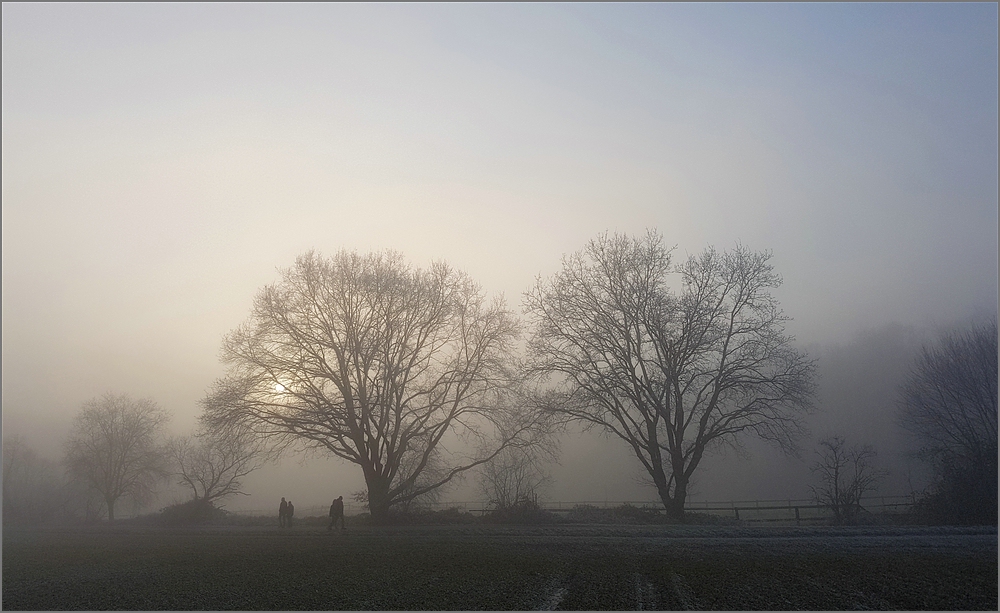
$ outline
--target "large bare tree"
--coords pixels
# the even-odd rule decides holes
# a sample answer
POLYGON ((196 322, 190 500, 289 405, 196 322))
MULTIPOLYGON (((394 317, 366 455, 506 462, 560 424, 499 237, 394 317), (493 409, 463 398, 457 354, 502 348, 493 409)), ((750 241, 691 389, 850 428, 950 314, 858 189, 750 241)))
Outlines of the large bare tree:
POLYGON ((920 446, 920 453, 934 468, 938 481, 935 485, 945 520, 997 522, 998 431, 998 330, 996 319, 964 331, 944 334, 934 346, 923 347, 900 391, 900 417, 902 425, 915 436, 920 446))
POLYGON ((463 274, 439 262, 424 270, 409 266, 398 253, 385 252, 363 255, 343 250, 330 259, 311 252, 299 257, 278 283, 264 288, 256 298, 249 321, 226 337, 221 354, 229 374, 217 382, 204 403, 204 420, 213 428, 247 425, 279 446, 299 444, 324 451, 360 466, 367 482, 369 510, 376 521, 383 521, 391 509, 452 481, 457 476, 489 459, 531 425, 510 417, 513 405, 502 402, 502 395, 514 379, 509 367, 512 346, 518 334, 518 322, 499 299, 488 303, 479 287, 463 274))
POLYGON ((65 463, 71 476, 79 479, 101 495, 107 506, 109 522, 114 522, 114 505, 122 496, 141 503, 151 496, 155 484, 167 474, 166 454, 162 444, 163 430, 170 416, 149 399, 134 399, 127 394, 117 395, 109 393, 85 404, 75 420, 66 445, 65 463))
POLYGON ((799 428, 798 413, 810 405, 814 364, 792 346, 793 339, 784 333, 785 318, 770 291, 781 282, 769 263, 770 255, 739 247, 723 254, 711 249, 676 266, 658 234, 650 232, 643 238, 605 234, 589 242, 583 250, 564 258, 561 270, 526 294, 525 309, 535 327, 529 343, 534 372, 555 379, 541 403, 547 412, 609 432, 626 443, 650 476, 669 515, 680 521, 691 478, 711 444, 738 443, 738 436, 749 432, 791 448, 799 428))

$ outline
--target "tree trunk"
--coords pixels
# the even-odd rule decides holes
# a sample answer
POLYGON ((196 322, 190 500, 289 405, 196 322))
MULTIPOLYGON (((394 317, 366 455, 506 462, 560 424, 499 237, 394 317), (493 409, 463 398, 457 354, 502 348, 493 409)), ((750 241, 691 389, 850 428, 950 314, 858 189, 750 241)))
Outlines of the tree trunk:
POLYGON ((677 522, 673 508, 674 500, 670 493, 666 478, 661 470, 654 470, 652 476, 657 489, 658 494, 664 507, 667 517, 677 522))
POLYGON ((665 510, 667 517, 673 521, 680 523, 684 523, 684 508, 687 493, 686 490, 687 483, 683 480, 677 480, 675 486, 673 496, 668 496, 663 499, 665 510))
POLYGON ((387 480, 380 475, 365 476, 368 489, 368 504, 371 517, 373 523, 378 525, 387 523, 389 512, 389 484, 387 480))
POLYGON ((106 501, 108 512, 108 519, 109 523, 114 523, 114 509, 115 499, 110 497, 106 497, 106 501))

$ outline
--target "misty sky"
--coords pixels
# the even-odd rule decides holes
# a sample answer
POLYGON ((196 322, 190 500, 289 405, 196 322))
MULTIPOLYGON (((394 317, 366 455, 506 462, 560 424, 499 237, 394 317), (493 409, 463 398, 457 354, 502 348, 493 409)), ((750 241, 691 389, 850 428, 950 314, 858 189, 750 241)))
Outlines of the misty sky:
MULTIPOLYGON (((3 4, 2 354, 4 434, 17 432, 54 458, 80 404, 109 390, 151 397, 174 414, 173 432, 189 432, 208 384, 224 372, 217 358, 222 336, 245 320, 255 293, 304 251, 397 249, 419 266, 444 258, 520 310, 521 294, 599 232, 659 230, 681 259, 708 246, 770 249, 785 284, 776 292, 802 347, 838 345, 890 324, 930 328, 992 314, 997 311, 997 4, 578 4, 520 5, 3 4)), ((610 473, 595 476, 594 492, 622 481, 610 473)))

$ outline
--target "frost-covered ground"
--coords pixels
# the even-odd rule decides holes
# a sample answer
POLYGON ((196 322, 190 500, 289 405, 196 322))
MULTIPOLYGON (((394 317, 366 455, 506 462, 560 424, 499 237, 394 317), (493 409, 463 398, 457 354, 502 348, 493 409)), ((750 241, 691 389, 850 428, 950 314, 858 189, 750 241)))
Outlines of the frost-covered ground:
POLYGON ((363 533, 390 537, 396 535, 419 539, 508 539, 525 542, 544 543, 553 541, 633 544, 707 547, 711 548, 756 547, 768 550, 782 550, 788 547, 806 547, 816 551, 893 548, 899 550, 944 551, 970 548, 997 551, 997 527, 919 526, 789 526, 785 527, 763 526, 703 526, 587 524, 524 526, 478 524, 455 526, 412 526, 362 529, 363 533))
POLYGON ((620 526, 602 525, 496 526, 478 525, 351 528, 345 534, 303 524, 289 531, 274 527, 209 527, 197 529, 162 529, 134 526, 89 529, 5 530, 3 537, 3 609, 357 609, 510 610, 539 609, 737 609, 778 610, 815 609, 997 609, 997 528, 859 527, 620 526))

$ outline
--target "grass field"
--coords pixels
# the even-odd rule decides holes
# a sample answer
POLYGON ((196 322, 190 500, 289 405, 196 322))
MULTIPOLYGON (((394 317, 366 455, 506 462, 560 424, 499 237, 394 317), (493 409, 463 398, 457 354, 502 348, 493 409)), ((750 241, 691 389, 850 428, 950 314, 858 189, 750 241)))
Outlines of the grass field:
POLYGON ((288 530, 270 527, 155 528, 123 525, 112 528, 3 530, 2 606, 4 610, 44 609, 203 610, 362 610, 703 609, 798 610, 873 609, 998 610, 997 528, 761 528, 702 526, 605 526, 598 525, 353 527, 343 534, 305 525, 288 530))

